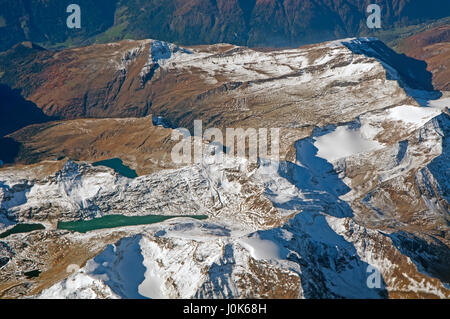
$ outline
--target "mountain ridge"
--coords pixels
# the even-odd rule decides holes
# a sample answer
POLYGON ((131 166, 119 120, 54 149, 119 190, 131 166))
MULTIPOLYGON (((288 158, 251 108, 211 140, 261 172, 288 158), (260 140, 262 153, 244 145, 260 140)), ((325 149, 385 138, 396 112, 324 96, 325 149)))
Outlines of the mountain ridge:
POLYGON ((425 63, 396 53, 375 38, 350 38, 283 50, 258 50, 226 44, 183 47, 160 40, 132 40, 54 51, 23 43, 0 55, 1 83, 11 92, 23 88, 24 99, 47 115, 60 118, 55 121, 31 124, 5 135, 17 148, 11 162, 0 168, 0 230, 8 230, 23 223, 40 223, 46 229, 9 235, 0 242, 0 296, 6 298, 420 298, 449 298, 450 233, 449 228, 449 137, 450 119, 446 92, 433 91, 431 72, 425 63), (204 140, 201 161, 173 165, 171 136, 177 126, 192 129, 192 121, 202 119, 204 128, 280 128, 280 158, 276 160, 261 156, 257 163, 224 151, 222 162, 211 153, 216 141, 204 140), (113 214, 144 216, 155 214, 179 217, 158 224, 112 228, 80 233, 58 229, 58 221, 85 221, 113 214), (97 161, 117 157, 141 176, 129 179, 113 169, 94 165, 97 161), (195 220, 181 216, 206 214, 207 220, 195 220), (370 274, 380 275, 374 286, 368 282, 370 274), (38 278, 26 278, 28 271, 40 271, 38 278))

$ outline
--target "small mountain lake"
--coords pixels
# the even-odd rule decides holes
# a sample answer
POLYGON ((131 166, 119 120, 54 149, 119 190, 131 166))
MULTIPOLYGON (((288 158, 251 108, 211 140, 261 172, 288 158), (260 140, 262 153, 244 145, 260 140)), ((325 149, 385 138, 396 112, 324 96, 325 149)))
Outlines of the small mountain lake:
POLYGON ((10 235, 18 233, 24 233, 31 232, 37 230, 42 230, 46 227, 40 224, 17 224, 12 228, 0 234, 0 238, 5 238, 9 236, 10 235))
POLYGON ((166 220, 176 218, 183 217, 187 217, 196 219, 201 220, 207 219, 207 216, 203 215, 193 216, 164 216, 158 215, 136 216, 109 215, 103 217, 90 220, 83 221, 59 222, 57 228, 81 233, 85 233, 93 230, 115 228, 127 226, 147 225, 162 222, 166 220))
POLYGON ((92 163, 93 166, 104 166, 108 167, 112 169, 119 174, 126 177, 130 178, 134 178, 138 177, 136 171, 125 165, 121 159, 117 158, 112 158, 114 159, 110 159, 96 162, 92 163))

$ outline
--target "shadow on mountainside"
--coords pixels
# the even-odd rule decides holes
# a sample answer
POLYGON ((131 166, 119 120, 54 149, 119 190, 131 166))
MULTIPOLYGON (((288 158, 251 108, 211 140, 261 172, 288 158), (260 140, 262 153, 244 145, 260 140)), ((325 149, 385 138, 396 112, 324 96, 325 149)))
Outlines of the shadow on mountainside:
MULTIPOLYGON (((440 196, 444 198, 448 205, 450 202, 450 137, 450 117, 447 113, 443 113, 435 119, 441 130, 443 134, 442 139, 442 153, 432 161, 427 167, 439 185, 438 191, 440 192, 440 196)), ((450 214, 447 214, 447 218, 450 219, 450 214)))
MULTIPOLYGON (((282 203, 275 203, 276 207, 290 210, 322 212, 335 217, 353 217, 353 212, 348 203, 338 197, 350 192, 350 188, 342 181, 332 164, 325 159, 317 156, 318 149, 314 144, 315 140, 314 137, 329 133, 329 128, 323 129, 316 129, 311 137, 300 140, 295 144, 297 156, 296 163, 286 162, 281 163, 279 169, 279 174, 288 180, 291 184, 295 185, 302 194, 302 196, 297 196, 286 202, 282 203)), ((268 195, 271 195, 269 190, 268 195)))
POLYGON ((439 91, 435 90, 432 82, 433 78, 433 74, 427 70, 428 64, 424 61, 418 60, 403 54, 397 53, 382 42, 382 41, 371 39, 372 40, 356 39, 342 43, 355 54, 360 54, 377 59, 383 66, 386 70, 386 79, 398 81, 399 85, 404 89, 406 93, 417 101, 421 106, 427 106, 428 101, 439 99, 443 94, 439 91))
POLYGON ((200 288, 195 295, 194 298, 199 299, 211 299, 215 297, 214 294, 220 294, 220 298, 229 298, 233 296, 233 291, 229 284, 233 275, 233 267, 236 263, 233 249, 231 244, 226 244, 223 251, 223 256, 218 260, 213 263, 208 271, 209 281, 204 282, 200 288))
POLYGON ((411 260, 416 266, 419 271, 429 276, 437 278, 442 282, 446 284, 448 289, 450 285, 450 274, 448 270, 450 263, 450 250, 446 245, 436 238, 432 238, 432 242, 429 242, 412 234, 401 231, 394 233, 387 236, 391 238, 394 245, 402 254, 410 258, 411 260))
POLYGON ((4 163, 13 163, 20 149, 20 143, 6 136, 29 125, 47 122, 56 119, 48 116, 32 102, 25 100, 20 93, 21 90, 13 89, 6 85, 0 83, 0 160, 4 163))
POLYGON ((333 229, 326 216, 317 212, 304 212, 297 215, 286 224, 279 228, 257 232, 261 240, 269 240, 275 243, 283 253, 282 258, 298 264, 301 268, 300 277, 305 298, 344 298, 357 299, 362 298, 373 299, 388 298, 387 286, 383 276, 379 272, 378 283, 371 288, 373 274, 377 265, 371 265, 361 259, 354 244, 346 240, 333 229), (288 237, 286 233, 294 234, 288 237))
POLYGON ((91 273, 94 276, 106 278, 105 284, 109 286, 113 292, 123 298, 136 299, 145 299, 147 298, 140 294, 139 286, 144 282, 145 278, 146 268, 143 264, 144 260, 140 246, 140 242, 142 235, 121 239, 117 244, 108 246, 103 252, 94 258, 95 266, 91 273))
MULTIPOLYGON (((13 139, 11 138, 4 138, 0 137, 0 161, 1 161, 5 164, 9 164, 14 163, 14 161, 20 150, 21 144, 13 139)), ((0 168, 2 165, 1 164, 0 162, 0 168)))
POLYGON ((3 137, 20 129, 26 126, 50 121, 56 119, 46 115, 37 105, 30 101, 25 100, 20 93, 21 90, 13 89, 6 85, 0 83, 0 137, 3 137))
MULTIPOLYGON (((426 167, 422 169, 423 183, 427 188, 421 191, 427 197, 435 198, 434 205, 434 213, 439 214, 447 225, 450 223, 450 142, 450 115, 443 113, 434 120, 442 133, 442 153, 431 161, 426 167)), ((450 249, 436 237, 430 243, 421 238, 402 232, 398 232, 390 235, 394 243, 401 253, 407 256, 411 259, 421 272, 425 273, 437 278, 450 286, 450 273, 448 270, 450 263, 450 249)), ((445 228, 442 228, 441 235, 445 239, 445 228)))

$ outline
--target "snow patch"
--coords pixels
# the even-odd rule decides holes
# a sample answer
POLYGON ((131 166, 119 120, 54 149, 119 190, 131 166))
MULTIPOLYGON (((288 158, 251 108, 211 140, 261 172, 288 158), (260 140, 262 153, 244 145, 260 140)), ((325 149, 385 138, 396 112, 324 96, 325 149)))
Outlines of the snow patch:
POLYGON ((96 299, 100 298, 117 299, 119 298, 102 280, 94 278, 80 271, 74 274, 62 281, 41 292, 35 299, 96 299))
POLYGON ((435 108, 431 108, 419 107, 407 105, 403 105, 390 109, 389 110, 387 116, 390 119, 396 121, 401 121, 418 127, 422 126, 433 118, 441 114, 441 110, 435 108))
POLYGON ((335 161, 341 158, 349 157, 358 154, 380 149, 384 146, 377 141, 367 138, 367 133, 372 133, 376 131, 363 131, 359 129, 353 129, 346 126, 339 126, 332 132, 322 136, 316 137, 314 145, 318 150, 317 156, 325 159, 329 162, 335 161))
POLYGON ((268 240, 261 239, 258 234, 253 234, 253 235, 242 239, 238 241, 241 245, 249 251, 251 256, 255 259, 271 259, 276 260, 282 258, 280 249, 275 242, 268 240))

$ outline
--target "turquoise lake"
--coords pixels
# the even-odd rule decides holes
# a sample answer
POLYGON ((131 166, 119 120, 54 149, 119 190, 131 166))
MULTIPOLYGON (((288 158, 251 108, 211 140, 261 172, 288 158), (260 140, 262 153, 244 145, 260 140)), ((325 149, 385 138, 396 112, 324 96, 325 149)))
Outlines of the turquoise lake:
POLYGON ((10 235, 18 233, 25 233, 37 230, 41 230, 46 228, 43 225, 39 224, 17 224, 12 228, 0 234, 0 238, 5 238, 9 236, 10 235))
POLYGON ((91 220, 81 221, 59 222, 57 228, 76 232, 85 233, 93 230, 114 228, 128 226, 145 225, 157 223, 170 219, 181 217, 188 217, 196 219, 201 220, 207 219, 207 216, 203 215, 195 216, 162 216, 158 215, 138 216, 108 215, 100 218, 96 218, 91 220))
POLYGON ((96 162, 92 163, 93 166, 105 166, 110 168, 117 172, 119 174, 126 177, 130 178, 134 178, 138 177, 136 171, 125 165, 124 164, 122 160, 118 158, 112 158, 114 159, 110 159, 96 162))

